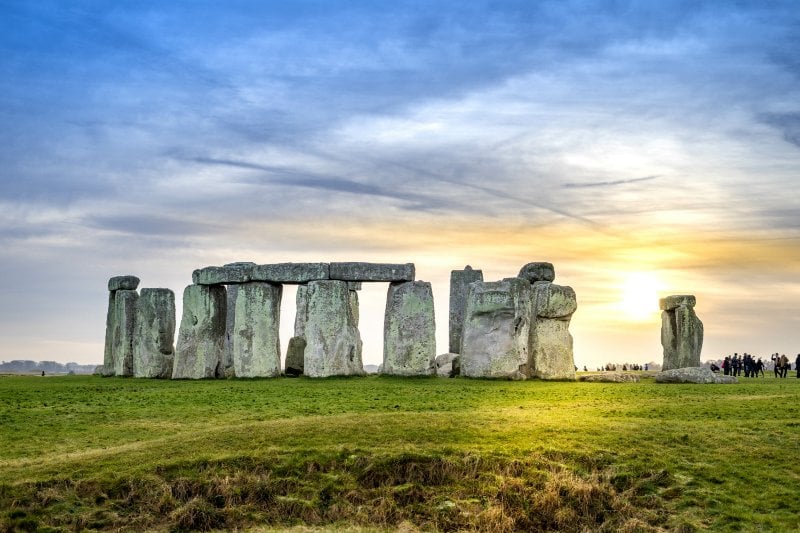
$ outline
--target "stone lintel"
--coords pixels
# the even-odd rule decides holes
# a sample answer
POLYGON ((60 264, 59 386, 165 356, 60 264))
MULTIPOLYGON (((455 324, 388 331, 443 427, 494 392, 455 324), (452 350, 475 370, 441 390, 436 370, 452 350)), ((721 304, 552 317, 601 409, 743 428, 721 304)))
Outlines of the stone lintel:
POLYGON ((659 300, 659 306, 661 310, 670 311, 675 309, 681 306, 685 306, 693 308, 696 304, 696 297, 693 295, 671 295, 659 300))
POLYGON ((324 280, 329 279, 329 267, 328 263, 278 263, 276 264, 266 264, 256 265, 253 270, 251 276, 251 281, 262 281, 275 283, 292 284, 301 284, 313 281, 324 280))
POLYGON ((397 264, 371 263, 359 262, 330 263, 330 279, 359 282, 383 282, 414 281, 415 277, 415 266, 413 263, 397 264))
POLYGON ((211 285, 234 284, 245 283, 251 281, 251 276, 256 263, 248 262, 239 262, 237 263, 230 263, 223 266, 209 266, 193 271, 192 278, 193 283, 199 285, 211 285))
POLYGON ((111 277, 108 282, 108 290, 113 292, 119 290, 136 290, 140 282, 138 277, 131 275, 123 275, 119 276, 111 277))

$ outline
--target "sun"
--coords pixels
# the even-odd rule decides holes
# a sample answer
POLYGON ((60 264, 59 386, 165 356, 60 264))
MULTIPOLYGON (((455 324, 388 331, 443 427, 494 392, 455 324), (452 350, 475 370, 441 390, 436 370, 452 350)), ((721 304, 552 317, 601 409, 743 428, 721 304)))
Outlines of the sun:
POLYGON ((636 272, 628 274, 622 286, 622 298, 620 304, 620 308, 630 320, 639 321, 650 320, 658 311, 658 295, 661 284, 657 277, 653 273, 636 272))

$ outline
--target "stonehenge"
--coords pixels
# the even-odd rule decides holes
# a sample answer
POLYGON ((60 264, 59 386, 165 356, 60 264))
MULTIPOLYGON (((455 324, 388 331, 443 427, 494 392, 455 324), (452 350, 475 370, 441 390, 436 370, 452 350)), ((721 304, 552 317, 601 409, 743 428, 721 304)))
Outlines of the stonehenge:
POLYGON ((662 312, 661 342, 663 349, 663 371, 681 368, 700 367, 700 356, 703 340, 703 324, 695 313, 696 298, 692 295, 673 295, 660 299, 659 306, 662 312))
POLYGON ((110 278, 102 375, 176 379, 239 378, 268 378, 282 375, 317 377, 364 375, 358 292, 364 283, 388 283, 385 311, 382 374, 404 376, 433 376, 517 379, 575 379, 569 322, 578 305, 572 288, 554 284, 554 265, 542 262, 525 264, 516 277, 490 282, 483 281, 483 272, 469 266, 450 272, 449 353, 436 357, 435 318, 432 284, 416 280, 415 265, 353 262, 256 264, 248 261, 195 269, 182 297, 182 314, 175 341, 175 295, 170 289, 138 289, 139 279, 132 275, 110 278), (297 285, 294 328, 281 365, 280 311, 284 285, 297 285))

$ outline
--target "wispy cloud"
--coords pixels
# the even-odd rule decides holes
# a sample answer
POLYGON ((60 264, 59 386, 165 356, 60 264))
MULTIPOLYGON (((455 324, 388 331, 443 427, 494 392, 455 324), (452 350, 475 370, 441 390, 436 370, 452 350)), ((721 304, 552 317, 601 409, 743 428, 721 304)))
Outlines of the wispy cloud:
POLYGON ((616 180, 610 181, 604 181, 580 183, 576 183, 568 182, 562 185, 563 188, 572 188, 576 189, 583 188, 611 187, 654 180, 661 176, 656 175, 637 178, 616 180))

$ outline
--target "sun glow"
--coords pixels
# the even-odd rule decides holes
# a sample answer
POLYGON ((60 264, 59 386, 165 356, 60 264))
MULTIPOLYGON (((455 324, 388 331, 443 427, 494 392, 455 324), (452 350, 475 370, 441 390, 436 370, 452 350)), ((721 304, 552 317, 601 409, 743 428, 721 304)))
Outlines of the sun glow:
POLYGON ((657 277, 651 273, 636 272, 628 274, 622 286, 622 299, 620 303, 620 307, 625 314, 630 320, 641 321, 648 320, 654 317, 658 310, 658 296, 661 284, 657 277))

